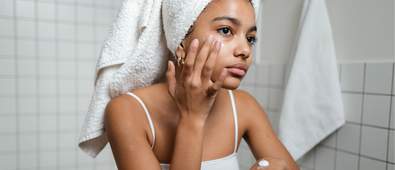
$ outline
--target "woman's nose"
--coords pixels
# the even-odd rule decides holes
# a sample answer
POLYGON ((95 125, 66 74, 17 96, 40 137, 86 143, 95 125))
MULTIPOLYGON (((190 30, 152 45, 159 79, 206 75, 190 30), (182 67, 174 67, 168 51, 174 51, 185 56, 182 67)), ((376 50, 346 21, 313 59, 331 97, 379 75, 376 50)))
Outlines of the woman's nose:
POLYGON ((249 47, 248 41, 244 38, 241 39, 237 41, 240 43, 238 43, 234 52, 234 56, 238 57, 242 57, 242 59, 246 59, 250 56, 251 50, 250 45, 249 47))

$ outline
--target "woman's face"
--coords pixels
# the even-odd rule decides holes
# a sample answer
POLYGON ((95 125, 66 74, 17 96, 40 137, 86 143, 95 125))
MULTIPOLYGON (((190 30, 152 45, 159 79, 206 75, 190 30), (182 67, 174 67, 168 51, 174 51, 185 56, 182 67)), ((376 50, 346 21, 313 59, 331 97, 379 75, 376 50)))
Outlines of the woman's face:
POLYGON ((236 89, 240 84, 242 78, 245 77, 236 74, 232 74, 232 67, 236 64, 242 64, 248 69, 252 62, 252 49, 255 42, 256 30, 255 15, 253 5, 247 0, 213 0, 200 15, 194 24, 192 32, 186 37, 182 43, 186 54, 190 44, 193 39, 198 38, 200 43, 199 46, 205 42, 209 35, 213 35, 214 39, 219 40, 224 44, 217 57, 211 80, 216 81, 220 74, 222 69, 226 67, 228 74, 225 79, 222 87, 228 89, 236 89))

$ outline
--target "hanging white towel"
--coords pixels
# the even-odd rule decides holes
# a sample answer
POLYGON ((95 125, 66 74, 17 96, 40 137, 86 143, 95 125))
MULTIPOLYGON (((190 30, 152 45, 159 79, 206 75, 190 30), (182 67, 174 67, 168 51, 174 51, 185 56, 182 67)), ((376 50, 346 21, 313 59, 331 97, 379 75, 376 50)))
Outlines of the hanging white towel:
POLYGON ((288 72, 289 76, 286 86, 279 124, 279 137, 293 157, 297 160, 322 140, 333 132, 345 123, 341 89, 339 83, 335 49, 333 40, 331 27, 327 10, 325 0, 305 0, 298 30, 298 35, 293 54, 293 63, 288 72))

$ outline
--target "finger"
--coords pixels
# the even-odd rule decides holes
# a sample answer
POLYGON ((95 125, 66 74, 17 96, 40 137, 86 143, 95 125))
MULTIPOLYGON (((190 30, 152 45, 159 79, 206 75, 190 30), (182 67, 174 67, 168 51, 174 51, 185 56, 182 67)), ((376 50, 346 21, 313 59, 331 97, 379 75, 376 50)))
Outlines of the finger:
POLYGON ((203 68, 202 73, 202 81, 205 82, 209 82, 209 81, 211 78, 212 73, 215 65, 216 59, 222 46, 222 42, 219 42, 219 41, 214 45, 214 49, 213 51, 209 56, 203 68))
MULTIPOLYGON (((180 59, 186 58, 185 57, 185 53, 183 49, 184 48, 182 48, 179 46, 176 51, 177 60, 180 59)), ((176 70, 176 79, 178 79, 180 75, 179 76, 180 70, 182 70, 183 65, 182 63, 178 63, 178 60, 177 62, 177 66, 175 72, 176 70)))
POLYGON ((212 47, 214 41, 212 35, 210 35, 206 40, 204 44, 201 48, 199 52, 198 53, 197 57, 195 60, 194 67, 193 71, 194 71, 193 75, 197 77, 196 78, 200 79, 201 78, 201 74, 202 68, 206 61, 210 52, 213 48, 212 47))
POLYGON ((199 45, 199 41, 198 39, 194 39, 191 44, 188 50, 186 58, 185 63, 182 68, 181 73, 181 79, 184 79, 188 77, 192 74, 193 69, 193 65, 196 57, 197 51, 197 49, 199 45))
POLYGON ((207 92, 208 96, 215 96, 218 90, 221 89, 222 86, 225 79, 227 75, 227 71, 224 67, 220 74, 219 78, 215 81, 215 83, 208 88, 207 92))
POLYGON ((175 68, 173 63, 172 61, 168 61, 168 66, 167 73, 166 73, 169 89, 168 88, 170 95, 174 97, 176 84, 175 72, 175 68))

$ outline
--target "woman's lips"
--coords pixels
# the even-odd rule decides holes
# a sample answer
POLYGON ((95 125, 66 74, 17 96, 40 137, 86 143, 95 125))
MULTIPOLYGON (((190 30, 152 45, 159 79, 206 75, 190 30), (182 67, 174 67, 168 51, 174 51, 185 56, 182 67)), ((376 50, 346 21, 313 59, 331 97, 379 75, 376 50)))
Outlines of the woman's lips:
POLYGON ((246 71, 242 69, 236 68, 232 67, 234 68, 231 67, 226 69, 229 71, 227 72, 229 72, 233 75, 239 77, 243 77, 246 73, 246 71))

